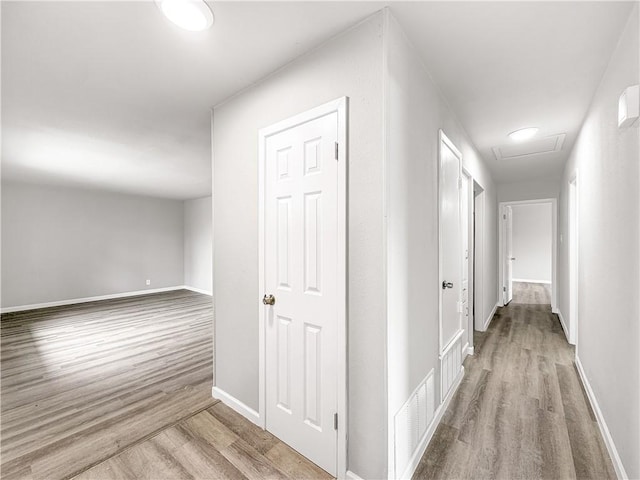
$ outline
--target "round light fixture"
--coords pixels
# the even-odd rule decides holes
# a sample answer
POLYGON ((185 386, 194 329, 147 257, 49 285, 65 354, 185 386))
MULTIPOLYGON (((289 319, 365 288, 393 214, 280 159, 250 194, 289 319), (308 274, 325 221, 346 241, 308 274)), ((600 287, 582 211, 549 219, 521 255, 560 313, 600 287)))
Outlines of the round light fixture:
POLYGON ((162 12, 171 22, 184 29, 191 31, 203 31, 210 27, 214 21, 214 17, 212 12, 206 3, 202 0, 156 0, 159 7, 162 12))
POLYGON ((526 127, 528 128, 523 128, 510 133, 509 132, 509 137, 515 141, 523 141, 528 139, 534 136, 538 131, 538 127, 526 127))

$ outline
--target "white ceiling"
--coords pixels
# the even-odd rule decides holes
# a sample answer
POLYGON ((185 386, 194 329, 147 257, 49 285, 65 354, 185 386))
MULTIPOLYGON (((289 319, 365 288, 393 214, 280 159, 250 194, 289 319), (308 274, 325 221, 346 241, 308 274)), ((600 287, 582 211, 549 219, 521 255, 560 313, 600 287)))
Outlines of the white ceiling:
POLYGON ((202 197, 211 194, 210 107, 251 84, 380 8, 366 3, 268 3, 210 2, 217 21, 207 32, 185 32, 164 19, 153 1, 115 2, 10 2, 2 1, 2 174, 4 179, 83 186, 180 199, 202 197))
POLYGON ((495 181, 499 183, 552 177, 559 178, 591 101, 633 6, 632 2, 542 2, 420 2, 393 4, 392 11, 422 54, 433 77, 490 168, 495 181), (567 133, 561 152, 497 161, 491 148, 513 144, 507 134, 517 129, 530 126, 540 127, 536 139, 567 133))
MULTIPOLYGON (((181 199, 202 197, 211 193, 209 107, 253 83, 318 44, 384 6, 379 2, 210 2, 217 21, 209 32, 185 32, 165 21, 153 2, 3 2, 2 10, 2 174, 5 179, 84 186, 181 199)), ((559 175, 590 102, 633 4, 627 2, 393 2, 391 9, 425 59, 431 73, 491 169, 497 182, 559 175), (496 161, 492 149, 509 143, 506 134, 522 126, 540 126, 539 137, 567 133, 561 152, 511 160, 496 161)))

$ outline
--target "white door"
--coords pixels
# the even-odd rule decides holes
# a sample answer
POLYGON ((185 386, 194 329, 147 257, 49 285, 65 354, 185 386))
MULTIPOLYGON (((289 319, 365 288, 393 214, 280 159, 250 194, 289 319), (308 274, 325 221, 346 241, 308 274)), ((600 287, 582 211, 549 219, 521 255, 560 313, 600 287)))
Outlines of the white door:
POLYGON ((441 276, 440 281, 441 303, 440 347, 441 352, 461 330, 462 250, 460 199, 461 179, 461 154, 442 132, 441 134, 440 149, 440 217, 439 221, 440 231, 440 254, 441 276))
POLYGON ((513 261, 516 260, 513 256, 512 235, 512 208, 506 205, 503 216, 505 237, 505 256, 503 264, 504 264, 504 284, 503 288, 504 296, 503 302, 505 306, 512 300, 513 296, 512 286, 513 268, 513 261))
POLYGON ((336 143, 338 139, 338 114, 334 112, 286 129, 266 138, 264 145, 264 228, 265 345, 266 429, 334 476, 337 472, 337 436, 334 416, 337 412, 338 358, 337 343, 339 282, 337 276, 339 259, 338 167, 336 143))

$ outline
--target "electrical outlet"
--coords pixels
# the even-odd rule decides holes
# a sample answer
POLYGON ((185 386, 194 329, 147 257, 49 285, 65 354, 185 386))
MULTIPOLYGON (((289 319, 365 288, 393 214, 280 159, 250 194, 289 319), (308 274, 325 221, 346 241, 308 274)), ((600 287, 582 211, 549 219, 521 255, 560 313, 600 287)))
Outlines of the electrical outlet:
POLYGON ((148 287, 151 283, 151 280, 149 279, 146 280, 146 284, 148 287))

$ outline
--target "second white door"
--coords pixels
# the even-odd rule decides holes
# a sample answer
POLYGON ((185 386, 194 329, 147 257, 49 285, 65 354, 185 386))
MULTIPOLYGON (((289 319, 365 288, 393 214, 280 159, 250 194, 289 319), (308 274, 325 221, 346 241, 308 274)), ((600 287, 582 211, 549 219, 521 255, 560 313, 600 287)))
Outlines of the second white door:
POLYGON ((338 360, 337 341, 338 315, 338 236, 338 162, 336 152, 338 136, 338 114, 334 112, 298 124, 266 138, 264 146, 264 248, 266 399, 266 428, 308 458, 333 475, 337 474, 337 435, 336 431, 338 360))

